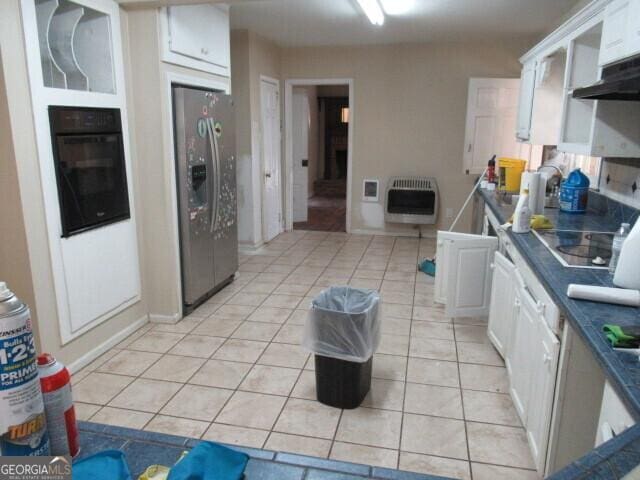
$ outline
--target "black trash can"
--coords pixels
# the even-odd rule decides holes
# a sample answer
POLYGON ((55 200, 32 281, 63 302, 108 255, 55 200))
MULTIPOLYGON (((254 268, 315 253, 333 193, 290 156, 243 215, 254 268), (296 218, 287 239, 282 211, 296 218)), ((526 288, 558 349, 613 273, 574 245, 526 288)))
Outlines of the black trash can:
POLYGON ((372 365, 373 357, 363 363, 351 362, 319 355, 315 355, 316 394, 319 402, 329 406, 344 409, 354 409, 360 405, 370 390, 372 374, 372 365))
POLYGON ((322 291, 313 301, 305 326, 303 345, 315 354, 315 367, 317 400, 324 404, 338 408, 351 409, 358 407, 369 392, 371 383, 373 354, 377 348, 380 340, 380 329, 377 312, 380 298, 378 291, 335 286, 322 291))

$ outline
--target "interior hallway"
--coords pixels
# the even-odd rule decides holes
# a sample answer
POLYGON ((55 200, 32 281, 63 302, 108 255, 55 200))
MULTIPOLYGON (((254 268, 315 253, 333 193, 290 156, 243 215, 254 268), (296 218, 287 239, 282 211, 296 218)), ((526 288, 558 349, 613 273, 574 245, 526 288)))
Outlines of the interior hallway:
POLYGON ((328 232, 346 232, 346 198, 325 197, 315 196, 308 199, 308 218, 306 222, 295 222, 293 225, 295 230, 323 231, 328 232))

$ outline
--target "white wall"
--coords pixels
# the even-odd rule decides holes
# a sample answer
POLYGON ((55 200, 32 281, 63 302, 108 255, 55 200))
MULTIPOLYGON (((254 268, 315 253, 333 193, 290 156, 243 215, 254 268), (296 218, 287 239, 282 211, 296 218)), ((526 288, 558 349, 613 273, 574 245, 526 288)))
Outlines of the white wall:
POLYGON ((232 89, 236 107, 237 128, 236 139, 238 162, 238 233, 240 243, 250 246, 256 246, 262 244, 262 183, 261 150, 262 130, 260 94, 260 80, 262 75, 280 80, 280 50, 275 44, 260 36, 245 30, 232 31, 231 44, 232 89))
MULTIPOLYGON (((388 177, 396 175, 428 175, 437 177, 441 198, 439 228, 446 228, 453 219, 444 219, 445 208, 459 210, 475 179, 464 174, 462 167, 468 82, 470 77, 520 77, 519 56, 527 50, 532 42, 515 40, 511 42, 485 43, 408 44, 383 46, 349 47, 285 48, 282 52, 282 79, 325 78, 353 78, 354 82, 353 143, 351 229, 416 234, 410 226, 383 223, 383 197, 378 203, 361 202, 363 178, 378 178, 383 193, 388 177)), ((434 233, 435 227, 424 230, 434 233)))

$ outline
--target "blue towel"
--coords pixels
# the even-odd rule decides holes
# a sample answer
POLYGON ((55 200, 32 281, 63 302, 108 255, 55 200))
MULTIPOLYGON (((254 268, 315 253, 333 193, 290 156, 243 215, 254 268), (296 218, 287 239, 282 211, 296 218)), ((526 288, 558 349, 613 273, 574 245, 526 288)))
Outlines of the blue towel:
POLYGON ((125 460, 124 453, 118 450, 106 450, 93 455, 74 463, 72 467, 72 475, 74 480, 132 480, 128 466, 125 460))
POLYGON ((203 441, 195 447, 181 460, 172 468, 168 476, 168 480, 238 480, 242 479, 245 468, 249 459, 248 455, 231 449, 215 443, 203 441))

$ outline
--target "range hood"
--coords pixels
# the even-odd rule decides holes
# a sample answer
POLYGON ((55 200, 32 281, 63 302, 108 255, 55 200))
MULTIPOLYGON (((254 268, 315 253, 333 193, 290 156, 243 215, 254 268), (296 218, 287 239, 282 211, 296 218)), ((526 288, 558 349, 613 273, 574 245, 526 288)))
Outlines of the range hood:
POLYGON ((573 97, 582 99, 605 100, 640 101, 640 56, 636 56, 611 65, 603 69, 601 80, 590 86, 581 88, 576 88, 573 92, 573 97))

